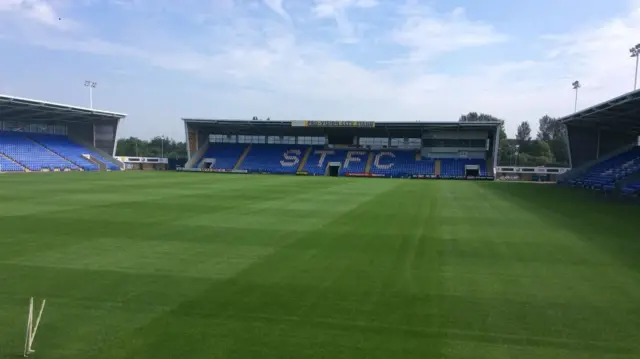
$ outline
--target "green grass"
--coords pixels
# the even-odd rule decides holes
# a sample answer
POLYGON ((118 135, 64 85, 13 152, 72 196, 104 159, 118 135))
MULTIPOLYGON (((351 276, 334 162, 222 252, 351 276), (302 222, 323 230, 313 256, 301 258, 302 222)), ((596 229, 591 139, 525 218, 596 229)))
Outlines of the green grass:
POLYGON ((428 181, 161 173, 57 173, 0 176, 0 359, 21 356, 28 296, 47 297, 48 303, 35 342, 35 358, 173 359, 260 358, 381 358, 529 359, 534 358, 640 358, 640 207, 604 202, 584 193, 543 185, 456 181, 428 181))

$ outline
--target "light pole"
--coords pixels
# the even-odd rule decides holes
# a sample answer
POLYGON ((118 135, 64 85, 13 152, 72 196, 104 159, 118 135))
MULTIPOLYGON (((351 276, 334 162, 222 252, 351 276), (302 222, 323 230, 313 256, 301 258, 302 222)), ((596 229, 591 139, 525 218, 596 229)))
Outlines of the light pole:
POLYGON ((636 59, 635 71, 634 82, 634 92, 637 88, 638 72, 638 68, 640 57, 640 44, 636 45, 630 49, 631 57, 635 57, 636 59))
POLYGON ((164 135, 162 135, 161 138, 161 158, 164 158, 164 135))
POLYGON ((580 82, 578 81, 574 81, 572 84, 572 86, 575 91, 575 97, 574 108, 574 112, 577 112, 577 106, 578 94, 578 90, 581 86, 580 82))
POLYGON ((93 97, 92 95, 93 89, 97 87, 97 82, 87 80, 84 82, 84 86, 89 88, 89 94, 90 104, 90 108, 93 109, 93 97))

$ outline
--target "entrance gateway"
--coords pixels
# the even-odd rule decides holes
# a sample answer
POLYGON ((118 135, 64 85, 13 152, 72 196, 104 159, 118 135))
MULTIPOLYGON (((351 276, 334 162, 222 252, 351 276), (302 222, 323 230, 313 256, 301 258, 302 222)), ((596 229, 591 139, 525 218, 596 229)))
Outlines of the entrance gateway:
POLYGON ((477 165, 465 165, 465 177, 479 177, 480 175, 480 167, 477 165))
POLYGON ((342 163, 340 162, 329 162, 325 173, 326 176, 338 177, 339 173, 342 163))

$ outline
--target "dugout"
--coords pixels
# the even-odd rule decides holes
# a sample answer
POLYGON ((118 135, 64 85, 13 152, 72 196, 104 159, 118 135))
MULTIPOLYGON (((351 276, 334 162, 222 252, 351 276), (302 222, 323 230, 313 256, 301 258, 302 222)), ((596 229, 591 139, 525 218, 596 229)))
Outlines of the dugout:
POLYGON ((116 153, 116 136, 119 123, 127 116, 124 114, 31 99, 5 95, 0 95, 0 130, 31 133, 36 133, 66 136, 75 142, 93 150, 120 167, 124 166, 112 156, 116 153))
POLYGON ((623 95, 559 119, 566 127, 567 132, 570 163, 572 168, 578 168, 588 166, 610 155, 628 150, 630 147, 638 145, 638 136, 640 136, 640 89, 623 95))
MULTIPOLYGON (((278 121, 183 118, 187 145, 188 160, 184 168, 193 168, 202 157, 210 143, 274 144, 311 145, 334 149, 349 149, 411 151, 425 158, 452 158, 475 159, 486 161, 488 172, 493 176, 496 165, 499 145, 500 123, 495 122, 398 122, 346 121, 278 121)), ((467 173, 470 177, 477 172, 477 168, 469 167, 467 173)))

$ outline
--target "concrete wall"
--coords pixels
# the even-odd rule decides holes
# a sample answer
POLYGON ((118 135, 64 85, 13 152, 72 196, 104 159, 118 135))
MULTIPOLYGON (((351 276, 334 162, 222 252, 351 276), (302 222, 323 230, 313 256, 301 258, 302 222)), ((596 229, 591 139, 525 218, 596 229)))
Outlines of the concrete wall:
POLYGON ((484 149, 472 148, 451 148, 447 147, 441 148, 433 148, 426 147, 422 149, 421 155, 424 157, 433 158, 462 158, 459 154, 460 151, 468 152, 466 158, 483 159, 486 157, 486 152, 484 149))
POLYGON ((485 131, 434 131, 423 134, 423 138, 428 139, 485 139, 489 137, 489 132, 485 131))

